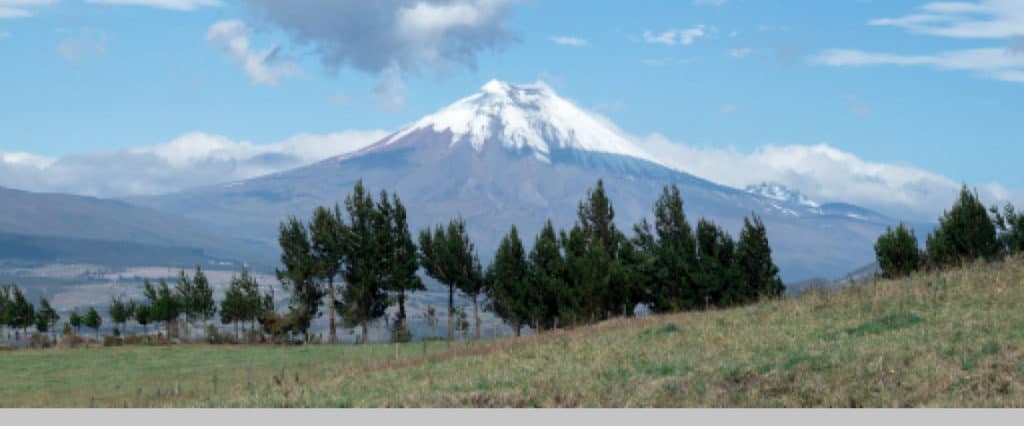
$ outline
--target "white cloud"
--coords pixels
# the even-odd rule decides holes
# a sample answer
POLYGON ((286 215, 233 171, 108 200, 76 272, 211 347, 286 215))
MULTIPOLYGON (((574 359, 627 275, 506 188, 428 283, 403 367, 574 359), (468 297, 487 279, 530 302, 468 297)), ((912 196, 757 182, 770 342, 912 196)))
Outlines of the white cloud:
POLYGON ((989 38, 1002 39, 1021 35, 1024 31, 1024 2, 1017 0, 986 0, 977 2, 934 2, 923 5, 920 12, 896 18, 882 18, 869 21, 870 26, 891 26, 905 29, 914 33, 955 38, 989 38))
POLYGON ((736 48, 727 50, 728 55, 734 58, 741 59, 746 57, 752 54, 753 50, 750 48, 736 48))
POLYGON ((827 50, 811 58, 812 63, 838 67, 858 67, 884 65, 907 66, 923 66, 951 70, 962 70, 982 72, 990 77, 1010 81, 1024 72, 1024 55, 1017 55, 1003 48, 979 48, 947 51, 933 54, 914 55, 868 52, 849 49, 835 49, 827 50))
POLYGON ((591 44, 586 40, 581 38, 569 36, 558 36, 556 37, 552 37, 551 41, 557 44, 562 45, 576 47, 585 47, 591 44))
POLYGON ((36 8, 49 5, 56 3, 57 0, 0 0, 0 19, 10 19, 27 18, 33 16, 36 8))
POLYGON ((222 49, 241 65, 252 81, 258 84, 275 85, 281 79, 297 74, 299 69, 296 64, 290 60, 279 57, 280 48, 276 45, 268 49, 256 51, 250 45, 251 30, 246 23, 240 20, 227 20, 214 23, 209 29, 206 36, 208 42, 222 49))
MULTIPOLYGON (((947 177, 910 166, 870 162, 826 144, 810 145, 764 146, 748 153, 731 149, 695 147, 670 141, 656 134, 637 141, 644 149, 671 167, 726 185, 740 188, 763 182, 775 182, 799 190, 813 199, 825 202, 847 202, 908 219, 934 220, 942 211, 950 206, 961 184, 947 177)), ((1024 193, 1011 191, 997 183, 978 184, 979 191, 987 203, 1011 201, 1019 205, 1024 201, 1024 193)))
POLYGON ((48 167, 53 164, 56 160, 52 158, 21 152, 6 152, 0 151, 0 165, 15 167, 28 167, 41 169, 48 167))
POLYGON ((685 29, 673 29, 660 33, 653 33, 649 31, 644 32, 642 36, 645 42, 653 44, 662 44, 671 46, 676 45, 689 45, 698 39, 707 36, 704 25, 697 25, 697 26, 685 29))
POLYGON ((388 132, 380 130, 365 131, 346 131, 329 134, 300 134, 280 142, 269 144, 256 144, 245 141, 234 141, 223 136, 198 132, 188 133, 166 143, 118 151, 70 155, 58 159, 24 153, 0 153, 0 181, 6 186, 33 191, 60 192, 109 197, 166 193, 193 187, 245 179, 290 169, 360 149, 386 136, 388 132), (115 163, 119 167, 108 167, 115 163))
POLYGON ((1024 55, 1019 55, 1024 34, 1024 0, 984 0, 975 2, 930 2, 920 7, 920 12, 896 18, 881 18, 868 21, 869 25, 901 28, 913 33, 947 38, 966 39, 995 39, 1008 41, 1007 46, 953 50, 923 54, 908 54, 869 52, 853 49, 830 49, 811 58, 811 62, 833 66, 871 66, 884 65, 907 66, 925 66, 939 69, 976 71, 989 78, 1012 82, 1024 82, 1024 55))
POLYGON ((86 0, 87 3, 113 5, 122 5, 145 6, 169 10, 182 11, 192 11, 203 7, 218 6, 222 4, 220 0, 86 0))

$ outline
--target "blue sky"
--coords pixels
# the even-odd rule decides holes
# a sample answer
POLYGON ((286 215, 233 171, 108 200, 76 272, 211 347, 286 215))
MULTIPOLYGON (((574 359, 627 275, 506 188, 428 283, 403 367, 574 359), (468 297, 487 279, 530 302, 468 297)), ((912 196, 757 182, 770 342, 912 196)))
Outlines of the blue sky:
MULTIPOLYGON (((992 195, 1016 199, 1024 184, 1017 162, 1023 157, 1024 49, 1024 2, 1001 0, 938 4, 921 1, 851 1, 807 2, 760 0, 597 2, 590 1, 422 0, 425 5, 467 5, 480 25, 463 33, 441 33, 441 42, 466 42, 468 47, 455 56, 435 58, 423 53, 431 44, 366 53, 351 45, 388 36, 328 32, 314 37, 298 35, 320 23, 296 18, 286 5, 320 11, 325 19, 345 15, 355 2, 296 1, 292 2, 189 0, 0 0, 0 152, 38 156, 48 166, 62 158, 156 146, 195 132, 261 145, 278 143, 299 134, 321 135, 350 130, 393 130, 473 92, 491 78, 515 82, 547 81, 562 96, 609 118, 631 135, 686 147, 685 151, 665 151, 667 156, 714 152, 775 159, 765 147, 826 147, 863 163, 849 168, 893 167, 897 174, 918 170, 950 181, 992 186, 992 195), (247 49, 233 51, 230 43, 245 39, 247 49), (393 65, 359 65, 382 58, 393 65)), ((0 172, 0 185, 48 190, 42 179, 0 172)), ((867 195, 824 190, 820 185, 798 188, 818 197, 859 199, 867 195)), ((420 0, 380 1, 398 11, 416 7, 420 0)), ((409 28, 380 26, 366 32, 404 31, 409 28)), ((920 181, 896 182, 912 193, 920 181)), ((707 177, 732 184, 746 183, 723 176, 707 177)))

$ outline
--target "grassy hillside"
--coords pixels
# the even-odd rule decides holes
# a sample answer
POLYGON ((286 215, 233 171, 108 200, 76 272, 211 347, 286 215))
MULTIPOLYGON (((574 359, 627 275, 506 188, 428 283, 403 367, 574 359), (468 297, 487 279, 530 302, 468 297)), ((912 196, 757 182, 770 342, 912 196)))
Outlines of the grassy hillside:
POLYGON ((835 292, 809 292, 793 298, 738 309, 605 322, 592 327, 446 349, 443 343, 353 347, 230 347, 196 346, 0 352, 0 406, 312 406, 321 407, 378 406, 705 407, 980 407, 1024 407, 1024 260, 1015 261, 846 288, 835 292))

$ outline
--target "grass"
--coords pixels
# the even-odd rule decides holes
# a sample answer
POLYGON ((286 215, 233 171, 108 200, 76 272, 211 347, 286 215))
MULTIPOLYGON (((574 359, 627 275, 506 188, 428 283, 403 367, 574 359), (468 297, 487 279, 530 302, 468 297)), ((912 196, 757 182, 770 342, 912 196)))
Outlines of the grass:
POLYGON ((847 288, 835 292, 813 291, 798 297, 727 310, 608 321, 585 328, 446 348, 443 342, 431 342, 424 353, 422 342, 400 345, 277 347, 194 346, 106 348, 0 352, 0 406, 33 407, 143 406, 148 407, 1024 407, 1024 260, 1016 260, 847 288))

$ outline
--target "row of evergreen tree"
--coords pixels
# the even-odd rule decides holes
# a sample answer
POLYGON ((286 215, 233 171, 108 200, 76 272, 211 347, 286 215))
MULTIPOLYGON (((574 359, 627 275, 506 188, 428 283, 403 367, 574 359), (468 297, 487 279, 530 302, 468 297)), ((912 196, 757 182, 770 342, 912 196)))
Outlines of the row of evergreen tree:
MULTIPOLYGON (((155 284, 145 279, 143 301, 112 299, 108 311, 116 334, 123 333, 132 319, 147 332, 150 324, 161 326, 168 337, 175 337, 197 322, 206 323, 218 314, 222 323, 248 327, 249 332, 282 337, 302 335, 308 341, 312 321, 328 311, 330 343, 337 342, 337 325, 361 328, 364 343, 371 324, 384 318, 389 307, 395 306, 394 318, 386 318, 395 341, 411 340, 405 304, 410 293, 427 289, 418 274, 420 270, 448 288, 448 339, 470 326, 463 309, 456 309, 456 297, 467 298, 473 309, 473 336, 480 338, 480 311, 489 310, 508 323, 518 335, 524 327, 540 330, 590 323, 618 315, 631 316, 639 305, 657 313, 735 306, 781 295, 784 289, 772 259, 765 226, 758 217, 746 218, 738 241, 713 222, 699 219, 695 231, 688 221, 678 187, 666 185, 655 205, 653 225, 645 219, 634 226, 630 237, 616 227, 614 209, 601 180, 578 205, 576 222, 570 229, 556 231, 551 221, 547 221, 528 252, 514 224, 501 241, 493 260, 484 269, 462 218, 421 231, 415 241, 409 228, 406 209, 397 195, 382 191, 375 200, 359 181, 344 201, 344 206, 318 207, 307 224, 292 216, 279 226, 282 267, 276 271, 277 278, 291 295, 287 312, 277 313, 272 289, 264 294, 254 276, 243 268, 240 276, 234 276, 219 306, 214 302, 213 291, 203 270, 197 266, 192 276, 181 270, 173 286, 162 278, 155 284)), ((38 313, 17 287, 7 286, 0 295, 0 321, 23 332, 34 325, 40 333, 53 329, 60 318, 44 298, 38 313)), ((77 332, 83 324, 98 331, 103 319, 92 307, 84 317, 73 311, 65 327, 77 332)))
POLYGON ((1017 212, 1012 204, 1008 203, 1000 210, 996 205, 986 209, 977 192, 969 190, 965 184, 951 209, 943 213, 935 230, 928 234, 923 251, 914 231, 903 223, 894 228, 890 227, 875 243, 876 257, 884 278, 902 278, 922 269, 935 270, 961 266, 978 260, 993 261, 1024 252, 1024 215, 1017 212))
POLYGON ((41 298, 38 310, 26 297, 23 292, 17 285, 10 284, 0 287, 0 327, 6 328, 9 336, 11 331, 21 330, 20 335, 26 335, 29 328, 34 326, 39 333, 44 333, 53 330, 60 318, 58 314, 46 298, 41 298))
MULTIPOLYGON (((189 276, 183 269, 179 273, 176 284, 172 287, 162 278, 155 286, 148 279, 144 281, 144 300, 140 302, 113 297, 108 308, 109 317, 115 326, 113 334, 118 335, 126 331, 129 321, 133 320, 147 332, 149 324, 163 324, 167 336, 178 336, 183 325, 185 334, 190 333, 189 326, 201 320, 204 324, 216 315, 217 311, 213 290, 202 268, 197 265, 194 276, 189 276)), ((60 316, 45 297, 41 298, 38 309, 26 298, 20 288, 12 284, 0 288, 0 326, 6 326, 10 330, 21 330, 23 336, 31 326, 39 333, 55 332, 60 316)), ((245 269, 241 277, 234 277, 225 299, 221 302, 221 318, 225 324, 241 320, 251 320, 262 316, 269 310, 261 308, 257 311, 247 306, 238 306, 237 287, 245 288, 244 298, 254 291, 258 293, 258 286, 245 269)), ((77 309, 69 314, 62 333, 67 334, 80 332, 82 326, 93 329, 99 339, 99 331, 104 319, 94 307, 89 307, 85 314, 79 314, 77 309)), ((257 295, 260 306, 264 306, 263 296, 257 295)))
POLYGON ((417 246, 408 227, 406 210, 398 196, 383 191, 375 201, 359 181, 344 201, 344 215, 340 206, 316 208, 308 226, 293 216, 280 225, 281 268, 276 274, 292 295, 288 313, 272 320, 291 333, 307 335, 310 322, 321 315, 327 297, 330 341, 336 341, 336 313, 347 327, 360 327, 367 337, 369 324, 384 317, 389 306, 396 306, 395 318, 390 319, 393 340, 409 340, 405 303, 409 293, 426 289, 417 273, 419 269, 448 288, 448 340, 453 339, 456 295, 466 298, 474 308, 474 336, 480 336, 480 310, 489 309, 519 332, 525 325, 537 330, 588 323, 619 315, 633 315, 636 307, 643 304, 655 313, 733 306, 782 295, 784 288, 772 259, 765 226, 758 217, 746 218, 738 242, 713 222, 700 219, 695 233, 685 215, 682 198, 676 186, 665 187, 654 208, 654 225, 645 220, 634 226, 631 238, 615 227, 613 206, 600 180, 579 205, 575 226, 557 233, 549 219, 528 254, 514 225, 504 237, 488 267, 483 269, 462 218, 420 232, 417 246), (334 283, 338 279, 345 284, 337 295, 334 283))

